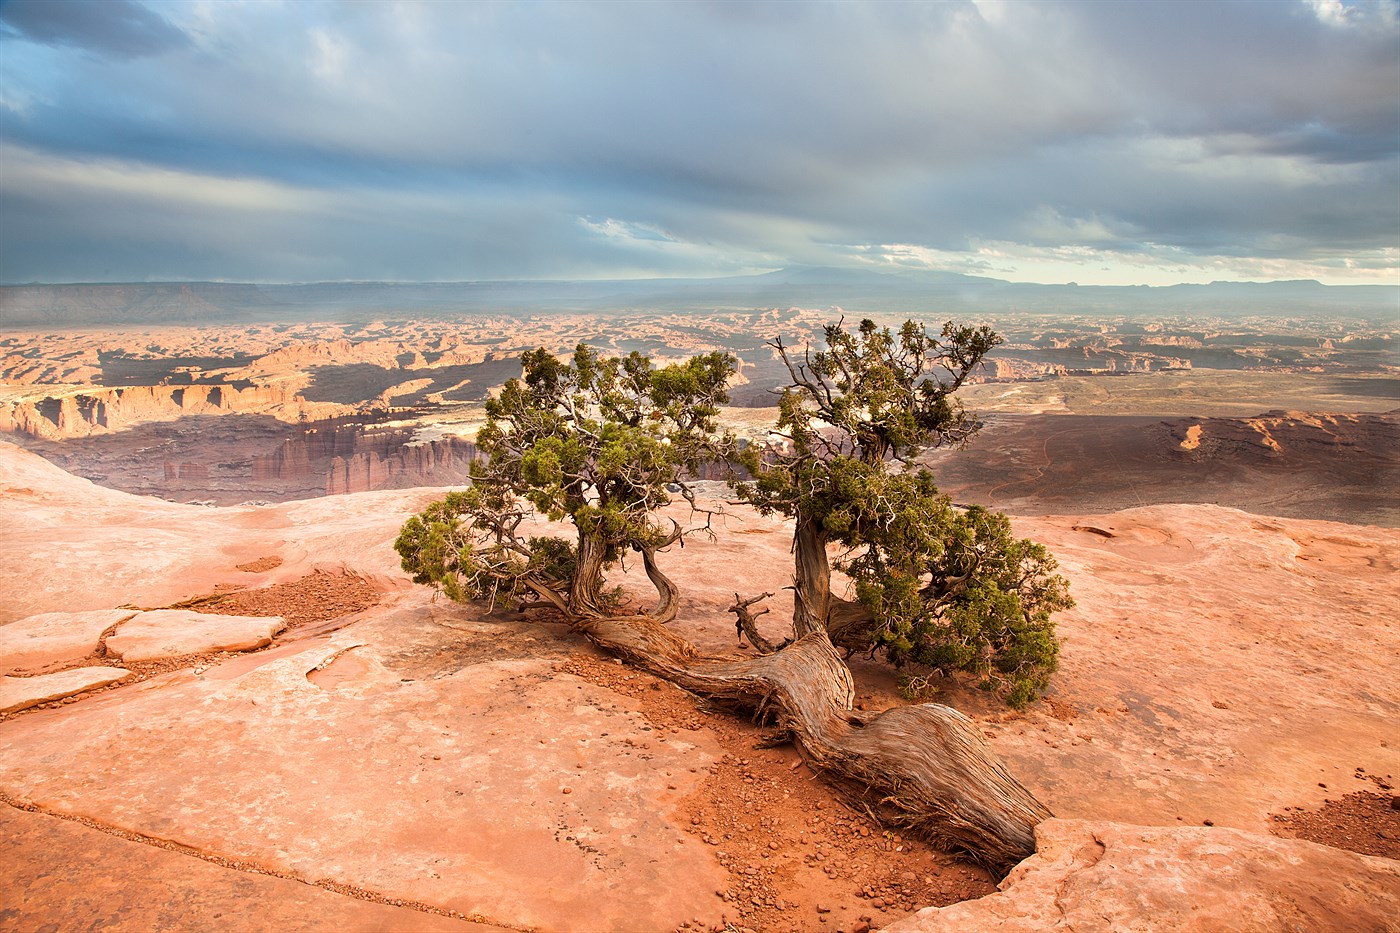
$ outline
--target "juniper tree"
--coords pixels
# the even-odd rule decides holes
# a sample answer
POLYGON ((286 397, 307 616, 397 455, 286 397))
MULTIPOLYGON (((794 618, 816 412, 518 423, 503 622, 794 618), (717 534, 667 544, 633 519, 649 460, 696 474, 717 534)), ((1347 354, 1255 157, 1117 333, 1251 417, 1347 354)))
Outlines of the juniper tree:
POLYGON ((540 349, 524 355, 522 378, 510 380, 490 404, 477 443, 488 459, 475 469, 471 488, 450 494, 407 522, 396 543, 405 570, 457 600, 492 600, 518 606, 542 603, 559 611, 575 630, 614 655, 696 694, 744 707, 775 727, 773 741, 791 741, 811 767, 827 774, 865 809, 995 868, 1005 869, 1034 851, 1033 826, 1050 813, 1016 781, 990 751, 975 724, 950 708, 925 703, 868 715, 855 711, 853 677, 823 628, 814 629, 778 650, 754 658, 707 657, 669 627, 679 604, 677 589, 660 567, 658 554, 686 535, 678 523, 658 521, 657 510, 669 503, 668 484, 690 498, 686 477, 705 459, 725 454, 732 442, 715 424, 735 362, 719 352, 660 368, 638 354, 610 360, 581 345, 567 362, 540 349), (651 612, 621 611, 604 578, 609 567, 628 552, 638 553, 659 598, 651 612), (530 531, 545 521, 573 536, 530 531))
MULTIPOLYGON (((1065 579, 1054 574, 1055 561, 1042 546, 1013 537, 1006 516, 980 508, 958 509, 938 489, 931 474, 913 463, 920 453, 939 446, 965 443, 980 427, 954 396, 1001 338, 986 327, 945 325, 937 337, 912 320, 895 332, 864 319, 853 333, 840 322, 824 328, 825 350, 796 352, 777 338, 769 343, 791 376, 780 400, 777 433, 786 441, 782 449, 749 449, 743 458, 754 479, 737 487, 741 495, 761 509, 795 519, 794 634, 824 629, 845 649, 878 652, 900 667, 913 661, 934 672, 969 671, 1018 707, 1043 690, 1059 654, 1049 614, 1070 605, 1065 579), (832 595, 829 543, 841 546, 835 566, 853 580, 855 602, 832 595)), ((909 680, 916 687, 929 681, 925 674, 909 680)))
POLYGON ((653 615, 662 624, 675 617, 675 587, 656 566, 654 555, 682 538, 686 529, 657 522, 655 512, 670 503, 669 485, 690 494, 684 478, 704 461, 724 457, 732 440, 718 431, 714 421, 736 367, 733 357, 719 351, 660 368, 638 352, 623 358, 605 358, 581 344, 566 363, 542 348, 523 355, 523 378, 509 380, 498 395, 486 402, 486 421, 475 441, 486 460, 474 464, 471 486, 438 502, 406 523, 395 545, 416 582, 437 585, 453 599, 484 599, 514 607, 523 600, 547 602, 573 621, 609 615, 616 607, 616 595, 604 589, 604 572, 628 552, 638 552, 661 597, 653 615), (525 535, 533 517, 564 524, 574 532, 573 541, 551 534, 525 535))

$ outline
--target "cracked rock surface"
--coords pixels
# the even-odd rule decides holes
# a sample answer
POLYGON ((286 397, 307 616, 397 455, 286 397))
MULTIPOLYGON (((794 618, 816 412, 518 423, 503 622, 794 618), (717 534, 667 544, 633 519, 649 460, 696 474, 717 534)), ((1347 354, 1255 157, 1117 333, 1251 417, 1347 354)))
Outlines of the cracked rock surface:
MULTIPOLYGON (((442 493, 432 489, 363 493, 261 507, 198 508, 134 497, 82 481, 0 442, 0 633, 48 613, 160 606, 241 591, 225 612, 273 614, 283 591, 317 603, 347 574, 380 598, 347 600, 341 617, 312 616, 252 653, 155 663, 130 682, 0 720, 0 798, 7 862, 40 867, 57 833, 83 839, 61 870, 0 873, 0 925, 167 930, 275 929, 296 910, 324 911, 322 929, 450 929, 452 923, 547 929, 844 930, 977 918, 942 929, 1048 929, 1077 916, 1075 929, 1193 929, 1184 910, 1194 901, 1215 921, 1287 918, 1290 890, 1307 895, 1298 922, 1326 929, 1375 929, 1376 906, 1396 902, 1394 862, 1262 835, 1286 806, 1312 808, 1398 775, 1400 531, 1253 515, 1213 506, 1154 506, 1105 515, 1017 518, 1017 532, 1050 545, 1079 605, 1059 618, 1064 658, 1047 700, 1013 714, 974 689, 948 680, 939 699, 972 715, 1012 772, 1064 819, 1042 824, 1040 849, 996 895, 900 920, 900 914, 990 890, 844 808, 784 749, 756 749, 751 725, 634 677, 559 626, 452 604, 407 581, 390 546, 403 520, 442 493), (186 860, 210 900, 191 891, 167 857, 186 860), (790 804, 780 828, 754 800, 790 804), (1095 900, 1111 926, 1071 907, 1095 900), (222 905, 242 903, 237 925, 222 905)), ((774 636, 790 608, 791 530, 780 521, 735 508, 707 538, 665 558, 684 595, 677 629, 707 652, 734 651, 734 594, 779 591, 761 625, 774 636)), ((892 672, 858 657, 851 660, 862 710, 900 704, 892 672)), ((74 662, 96 666, 94 623, 72 625, 74 662)))
POLYGON ((1153 827, 1054 819, 1037 827, 1037 852, 1010 873, 997 894, 943 908, 927 908, 885 928, 890 933, 951 933, 972 930, 1018 933, 1145 931, 1267 933, 1283 930, 1376 931, 1394 929, 1400 900, 1400 861, 1370 857, 1312 843, 1221 828, 1193 827, 1153 827))

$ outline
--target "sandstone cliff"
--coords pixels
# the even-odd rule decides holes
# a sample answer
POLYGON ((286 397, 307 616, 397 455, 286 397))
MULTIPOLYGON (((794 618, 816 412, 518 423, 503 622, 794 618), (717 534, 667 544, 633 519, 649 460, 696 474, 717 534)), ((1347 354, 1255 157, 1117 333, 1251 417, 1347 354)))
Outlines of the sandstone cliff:
POLYGON ((474 444, 460 438, 446 438, 420 443, 407 444, 394 448, 361 450, 346 457, 336 456, 331 460, 326 476, 326 495, 334 495, 426 484, 459 484, 470 480, 470 463, 479 456, 474 444))
POLYGON ((0 404, 0 432, 17 433, 52 440, 82 437, 117 430, 142 422, 171 421, 194 415, 241 413, 267 413, 289 422, 318 417, 327 417, 351 411, 353 407, 328 403, 307 403, 291 384, 231 384, 164 385, 99 388, 93 387, 49 395, 31 394, 0 404))

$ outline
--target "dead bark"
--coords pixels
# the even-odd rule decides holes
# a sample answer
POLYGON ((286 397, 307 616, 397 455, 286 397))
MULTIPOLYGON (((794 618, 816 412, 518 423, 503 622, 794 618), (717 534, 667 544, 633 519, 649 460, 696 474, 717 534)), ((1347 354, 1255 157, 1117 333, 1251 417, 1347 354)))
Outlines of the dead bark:
POLYGON ((648 546, 641 549, 645 571, 650 581, 659 593, 658 603, 650 617, 659 625, 666 625, 675 620, 679 607, 679 591, 674 582, 661 571, 655 561, 656 547, 648 546))
POLYGON ((578 537, 576 564, 571 582, 567 608, 571 614, 579 617, 604 614, 608 611, 601 600, 601 589, 606 558, 606 545, 598 535, 580 533, 578 537))
MULTIPOLYGON (((652 616, 574 616, 574 627, 600 647, 634 665, 702 696, 732 702, 771 719, 779 730, 789 733, 806 763, 837 781, 850 796, 893 825, 907 828, 945 848, 1003 872, 1034 852, 1034 825, 1052 815, 1007 770, 986 744, 976 724, 951 708, 933 704, 897 708, 875 715, 854 712, 854 684, 849 670, 824 630, 810 632, 776 651, 749 659, 708 658, 652 616)), ((648 575, 664 594, 675 590, 648 551, 644 551, 648 575)))
POLYGON ((735 601, 727 611, 736 613, 736 631, 741 645, 746 636, 751 644, 763 654, 769 654, 786 645, 788 642, 776 645, 769 641, 758 631, 756 622, 758 617, 769 612, 767 608, 754 612, 750 607, 772 596, 772 592, 766 592, 757 596, 744 599, 736 592, 735 601))

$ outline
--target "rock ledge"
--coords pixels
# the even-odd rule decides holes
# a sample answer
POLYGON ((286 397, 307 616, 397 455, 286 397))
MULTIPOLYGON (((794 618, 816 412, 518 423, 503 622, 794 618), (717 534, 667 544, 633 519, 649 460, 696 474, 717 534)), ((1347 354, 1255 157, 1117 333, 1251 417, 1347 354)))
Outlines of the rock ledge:
POLYGON ((1361 855, 1300 840, 1277 838, 1227 828, 1138 826, 1126 824, 1053 819, 1037 826, 1037 852, 1007 875, 998 894, 941 908, 927 908, 886 928, 891 933, 939 933, 972 930, 1000 933, 1041 933, 1045 931, 1173 931, 1177 933, 1273 933, 1280 930, 1393 931, 1400 912, 1400 862, 1361 855))

